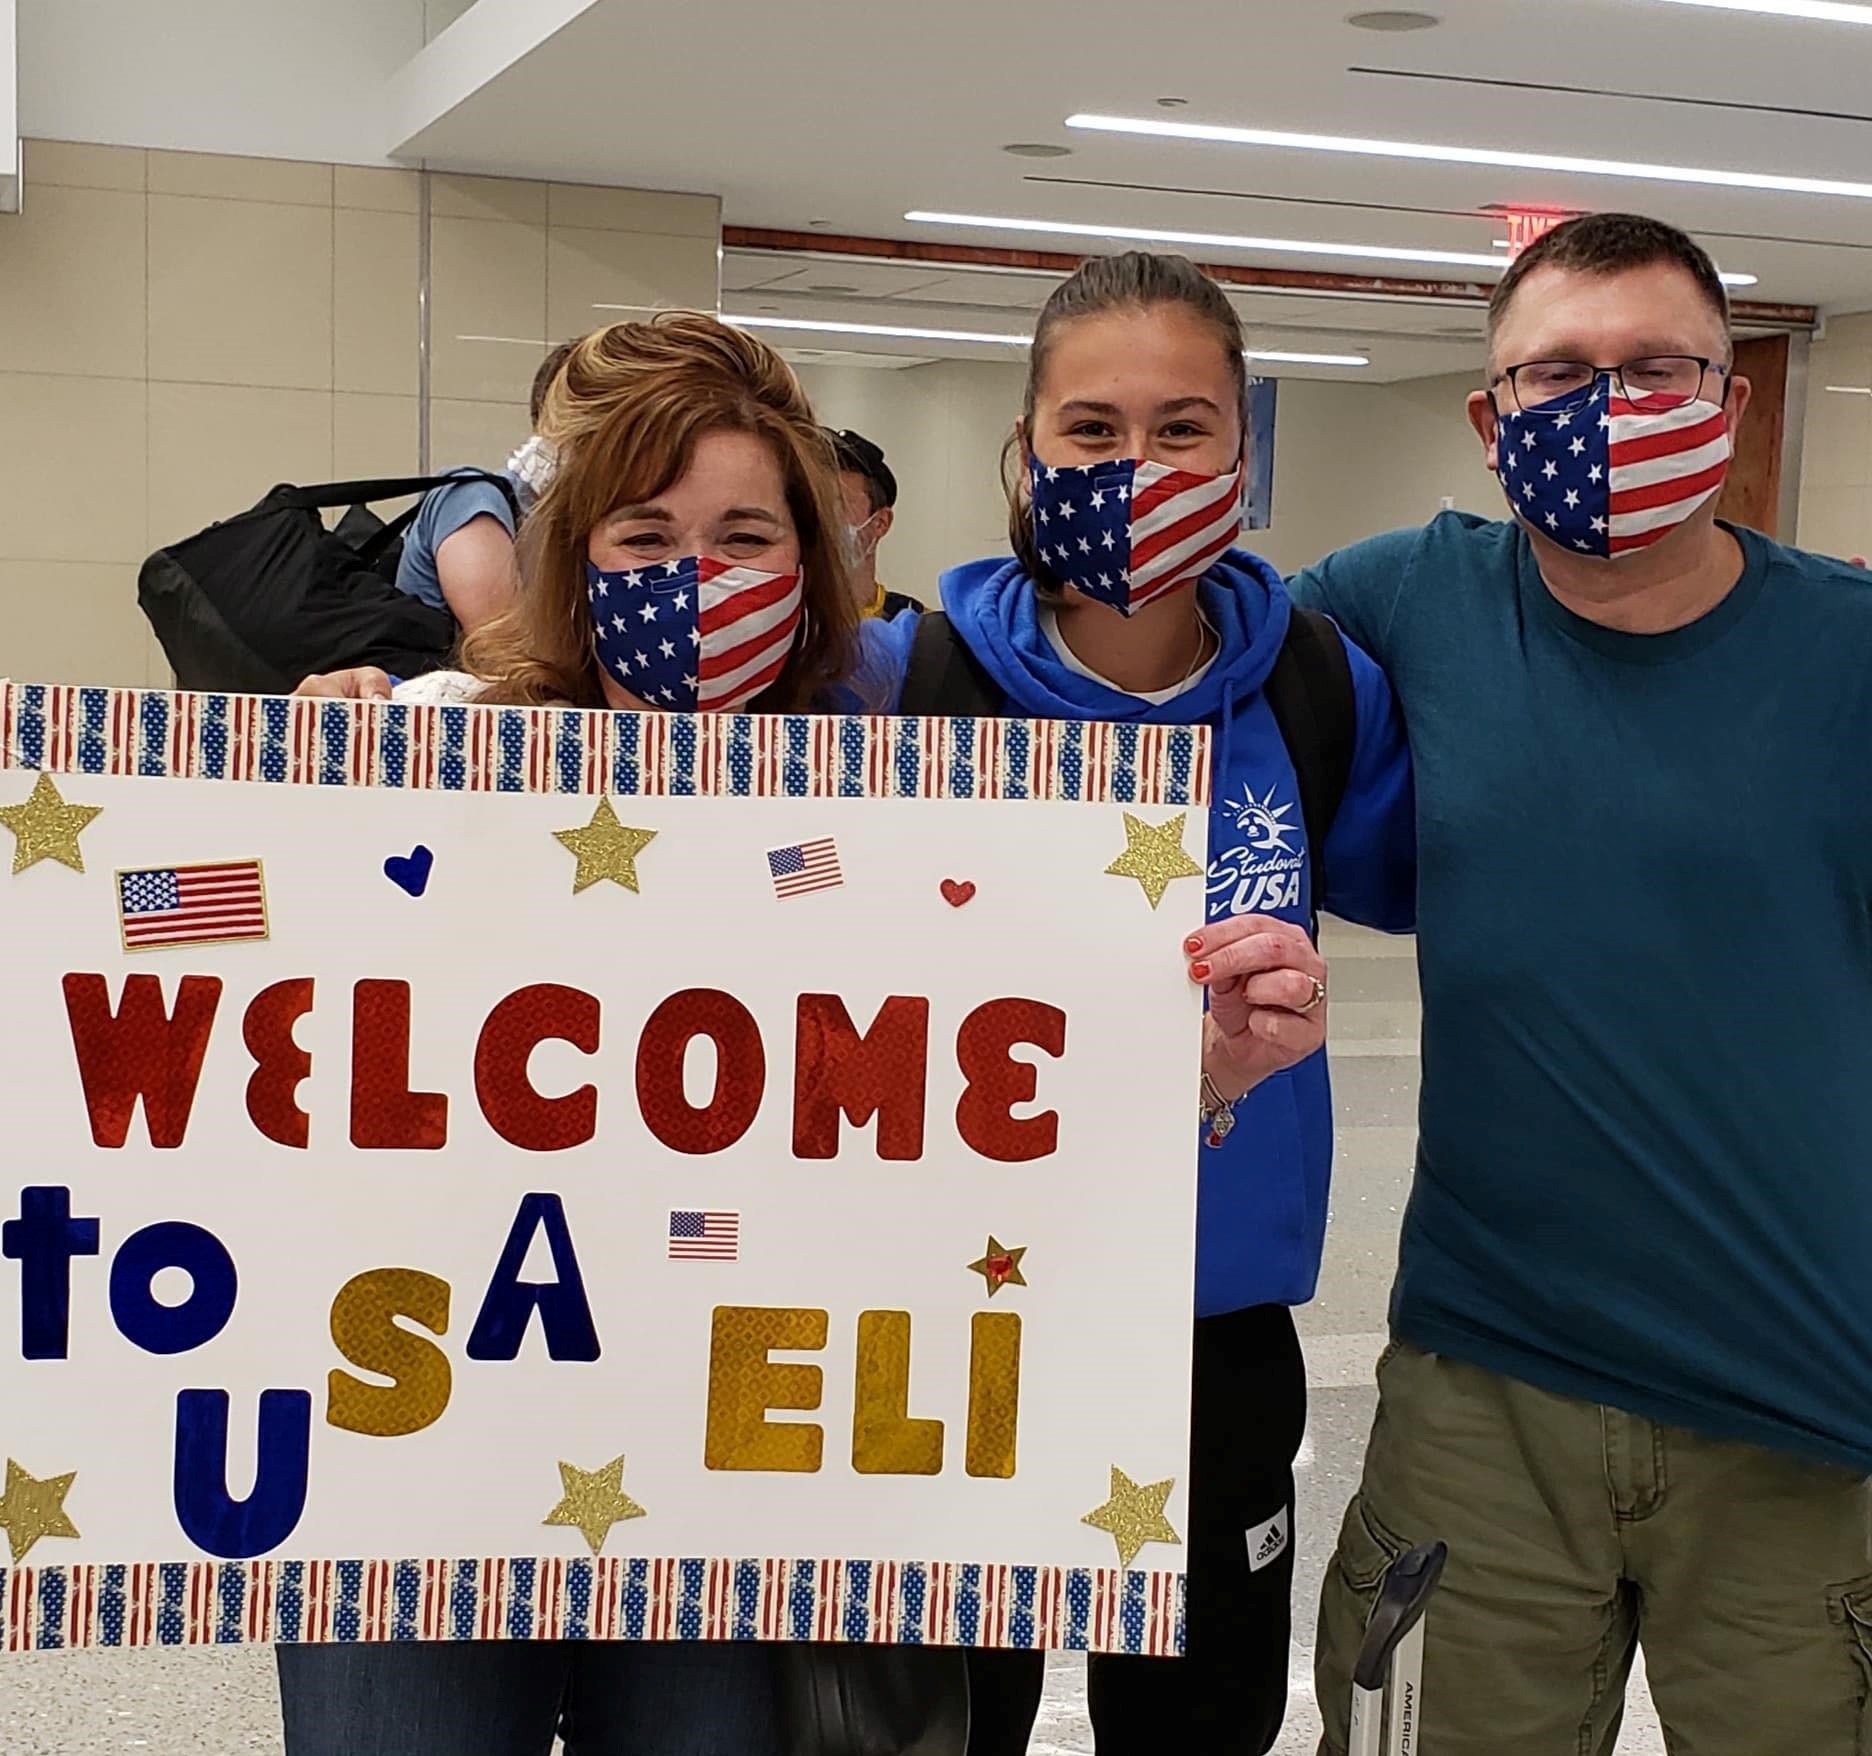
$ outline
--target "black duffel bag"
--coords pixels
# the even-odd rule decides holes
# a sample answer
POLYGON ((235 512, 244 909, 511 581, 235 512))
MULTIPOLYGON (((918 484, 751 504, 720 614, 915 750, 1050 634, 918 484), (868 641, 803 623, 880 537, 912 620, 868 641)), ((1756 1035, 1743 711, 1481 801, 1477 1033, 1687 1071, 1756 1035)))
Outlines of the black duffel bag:
POLYGON ((513 486, 504 476, 475 469, 437 476, 274 487, 254 508, 154 553, 139 570, 138 597, 182 689, 266 693, 286 693, 308 674, 370 664, 404 678, 442 667, 458 636, 453 616, 398 590, 394 583, 404 532, 419 508, 414 505, 388 525, 369 510, 369 503, 427 492, 450 481, 483 479, 499 485, 519 518, 513 486), (351 508, 335 530, 325 530, 321 509, 351 508))

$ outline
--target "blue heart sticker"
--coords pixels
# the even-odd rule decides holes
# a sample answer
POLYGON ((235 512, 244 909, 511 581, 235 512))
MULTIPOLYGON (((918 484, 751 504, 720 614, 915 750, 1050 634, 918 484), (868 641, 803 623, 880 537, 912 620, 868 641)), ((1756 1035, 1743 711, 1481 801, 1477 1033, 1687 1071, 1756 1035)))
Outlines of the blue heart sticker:
POLYGON ((425 893, 434 864, 434 853, 425 845, 418 844, 409 856, 393 856, 385 860, 383 867, 386 877, 412 897, 419 898, 425 893))

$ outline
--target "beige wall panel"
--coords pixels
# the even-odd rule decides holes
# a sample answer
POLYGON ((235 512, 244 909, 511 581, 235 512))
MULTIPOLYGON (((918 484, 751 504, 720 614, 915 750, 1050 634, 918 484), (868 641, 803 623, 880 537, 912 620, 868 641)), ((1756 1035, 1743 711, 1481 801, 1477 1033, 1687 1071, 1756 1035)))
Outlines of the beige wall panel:
POLYGON ((332 479, 353 479, 376 476, 412 475, 418 472, 420 407, 418 398, 340 393, 334 397, 332 479))
POLYGON ((431 211, 438 217, 496 220, 544 226, 547 219, 547 184, 531 181, 437 173, 431 179, 431 211))
POLYGON ((543 351, 546 334, 546 235, 543 226, 436 216, 431 227, 431 391, 438 398, 524 403, 543 351), (493 342, 461 340, 467 335, 508 338, 493 342), (536 342, 538 347, 517 345, 513 342, 536 342))
POLYGON ((136 567, 128 564, 0 560, 0 675, 31 682, 100 684, 127 687, 169 686, 170 672, 136 603, 136 567))
POLYGON ((555 342, 611 322, 635 320, 664 309, 715 311, 718 305, 718 250, 713 240, 578 229, 557 228, 549 234, 547 334, 555 342), (596 309, 600 303, 629 307, 623 310, 596 309))
POLYGON ((53 186, 142 192, 146 187, 148 154, 142 149, 54 141, 24 140, 24 181, 28 189, 53 186))
POLYGON ((145 443, 146 386, 140 381, 15 373, 0 376, 0 456, 8 460, 0 475, 0 553, 11 559, 137 563, 146 555, 145 443))
POLYGON ((337 207, 415 214, 420 210, 421 172, 340 165, 334 168, 334 202, 337 207))
POLYGON ((716 240, 720 229, 720 202, 717 197, 644 191, 578 184, 552 184, 548 186, 548 219, 551 226, 625 231, 716 240))
POLYGON ((432 468, 438 472, 465 465, 498 470, 529 433, 529 417, 526 405, 437 399, 432 402, 430 419, 432 468))
POLYGON ((149 200, 149 374, 156 380, 329 390, 332 382, 333 312, 333 215, 330 209, 152 194, 149 200))
POLYGON ((284 160, 163 151, 149 153, 148 186, 151 192, 281 204, 328 206, 332 203, 333 178, 332 165, 284 160))
POLYGON ((420 223, 414 215, 341 209, 334 214, 334 384, 341 391, 415 395, 420 389, 420 223))
POLYGON ((145 306, 144 197, 138 193, 50 185, 32 188, 21 213, 0 220, 0 370, 142 378, 145 372, 145 306))

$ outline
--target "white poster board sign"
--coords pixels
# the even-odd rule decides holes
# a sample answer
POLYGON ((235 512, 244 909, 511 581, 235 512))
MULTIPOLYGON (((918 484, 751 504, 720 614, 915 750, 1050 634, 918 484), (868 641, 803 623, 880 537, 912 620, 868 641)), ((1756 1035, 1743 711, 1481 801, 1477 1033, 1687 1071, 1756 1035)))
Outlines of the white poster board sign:
POLYGON ((507 1637, 843 1639, 1175 1653, 1181 1645, 1200 1006, 1178 947, 1201 913, 1208 755, 1201 730, 1007 722, 667 716, 342 703, 0 686, 0 1101, 10 1173, 0 1195, 1 1646, 11 1652, 87 1646, 507 1637))

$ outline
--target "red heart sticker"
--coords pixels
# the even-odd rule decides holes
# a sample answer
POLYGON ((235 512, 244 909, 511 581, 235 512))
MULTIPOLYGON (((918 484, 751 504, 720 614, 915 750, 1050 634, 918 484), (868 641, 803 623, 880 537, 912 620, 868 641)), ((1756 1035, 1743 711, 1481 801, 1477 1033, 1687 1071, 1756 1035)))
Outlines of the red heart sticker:
POLYGON ((971 881, 958 881, 951 879, 944 879, 940 886, 941 893, 945 901, 953 908, 960 908, 972 900, 976 893, 976 885, 971 881))

